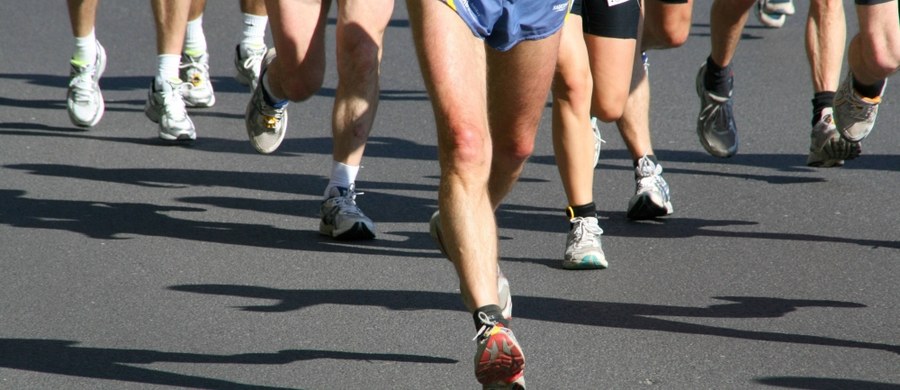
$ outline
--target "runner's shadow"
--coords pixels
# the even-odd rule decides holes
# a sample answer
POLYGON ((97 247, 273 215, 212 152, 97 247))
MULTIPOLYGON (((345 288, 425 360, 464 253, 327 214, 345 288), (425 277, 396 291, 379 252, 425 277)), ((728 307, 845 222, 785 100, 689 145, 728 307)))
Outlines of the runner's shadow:
MULTIPOLYGON (((734 329, 656 318, 656 316, 702 318, 777 318, 801 308, 814 307, 863 308, 862 304, 838 301, 789 299, 758 297, 713 297, 730 303, 698 307, 668 306, 645 304, 583 301, 527 296, 514 296, 516 318, 591 326, 678 333, 763 341, 880 350, 900 354, 900 345, 880 344, 818 336, 734 329)), ((465 311, 458 294, 436 292, 387 290, 289 290, 250 286, 204 284, 169 286, 170 290, 271 301, 268 305, 237 306, 239 310, 255 312, 287 312, 324 304, 339 304, 355 306, 375 306, 395 310, 436 310, 465 311)))
POLYGON ((782 388, 816 390, 855 389, 880 390, 900 390, 900 384, 895 384, 880 382, 839 378, 822 378, 800 377, 767 377, 754 380, 762 385, 774 386, 782 388))
POLYGON ((383 361, 407 363, 454 364, 456 360, 444 358, 403 354, 388 354, 314 350, 287 350, 271 353, 249 353, 233 355, 217 355, 190 353, 166 352, 147 350, 80 347, 77 341, 0 338, 0 367, 59 375, 188 388, 213 389, 252 389, 271 390, 288 388, 245 384, 212 378, 174 373, 135 366, 162 362, 171 363, 204 364, 283 365, 307 360, 328 359, 366 361, 383 361))
MULTIPOLYGON (((29 229, 46 229, 70 231, 96 239, 111 240, 125 240, 137 237, 165 237, 174 239, 235 245, 328 253, 339 252, 399 257, 420 258, 441 257, 426 233, 410 233, 406 240, 375 240, 359 242, 339 242, 322 235, 312 227, 308 230, 300 231, 260 224, 210 221, 200 218, 180 218, 179 216, 207 212, 205 208, 133 203, 32 199, 24 196, 26 192, 18 190, 0 190, 0 224, 29 229)), ((289 215, 296 212, 290 202, 283 202, 268 211, 289 215)))

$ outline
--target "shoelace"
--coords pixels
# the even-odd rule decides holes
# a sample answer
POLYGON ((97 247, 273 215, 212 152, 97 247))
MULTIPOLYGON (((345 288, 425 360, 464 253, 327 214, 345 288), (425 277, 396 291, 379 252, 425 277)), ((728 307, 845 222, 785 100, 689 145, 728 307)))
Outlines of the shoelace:
POLYGON ((851 114, 855 119, 865 120, 868 121, 877 108, 877 104, 868 103, 864 101, 862 97, 854 96, 853 98, 847 99, 852 107, 851 114))
POLYGON ((478 340, 482 335, 489 334, 489 330, 496 326, 497 322, 495 321, 484 312, 479 312, 478 315, 479 319, 483 324, 478 331, 472 341, 478 340))
POLYGON ((335 208, 340 214, 362 216, 364 215, 355 202, 356 196, 365 194, 362 192, 356 192, 353 188, 348 189, 347 193, 341 196, 337 196, 334 202, 335 208))
POLYGON ((641 160, 638 169, 640 178, 637 182, 637 192, 645 192, 652 189, 654 187, 659 187, 659 176, 662 172, 662 167, 659 165, 650 163, 649 161, 641 160))
POLYGON ((169 85, 169 91, 165 91, 165 87, 161 92, 162 102, 166 115, 177 121, 183 120, 186 116, 185 104, 182 97, 180 90, 184 87, 184 83, 177 84, 166 81, 163 82, 169 85))
POLYGON ((190 61, 179 65, 179 69, 186 69, 185 73, 189 78, 190 84, 195 87, 199 87, 203 81, 203 75, 207 74, 209 70, 209 64, 197 61, 195 58, 188 56, 185 57, 190 61))
POLYGON ((249 69, 253 70, 255 74, 259 74, 258 68, 260 69, 263 60, 265 56, 266 51, 265 47, 257 50, 253 49, 249 49, 249 56, 244 60, 242 65, 244 69, 249 69))
POLYGON ((268 105, 265 101, 265 99, 262 95, 262 91, 261 90, 256 101, 256 106, 257 110, 261 115, 266 129, 273 131, 277 129, 283 118, 286 111, 286 106, 281 108, 276 108, 268 105))
POLYGON ((603 233, 603 230, 596 224, 589 223, 586 219, 580 218, 574 219, 573 233, 575 237, 575 247, 578 248, 589 246, 597 246, 598 242, 595 238, 603 233))
POLYGON ((94 84, 93 79, 95 71, 93 66, 88 65, 84 67, 79 67, 75 77, 70 81, 69 85, 74 94, 74 100, 78 103, 84 103, 89 102, 92 100, 94 88, 93 89, 94 84))

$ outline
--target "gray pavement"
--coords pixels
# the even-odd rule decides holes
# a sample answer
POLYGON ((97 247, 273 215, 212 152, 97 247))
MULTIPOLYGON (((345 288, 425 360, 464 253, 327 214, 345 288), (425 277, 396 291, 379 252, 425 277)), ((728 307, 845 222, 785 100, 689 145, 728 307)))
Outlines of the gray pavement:
MULTIPOLYGON (((330 111, 336 82, 332 65, 323 90, 308 102, 292 105, 289 134, 279 151, 270 156, 257 155, 247 142, 242 117, 249 93, 232 79, 232 54, 241 30, 237 1, 211 1, 204 17, 218 102, 214 108, 191 111, 200 139, 191 147, 160 146, 154 125, 141 113, 156 59, 149 5, 142 1, 102 1, 97 31, 110 56, 102 84, 108 111, 98 126, 87 131, 72 127, 65 112, 65 88, 72 42, 63 2, 0 1, 0 377, 2 389, 350 389, 477 388, 472 369, 474 328, 459 299, 457 279, 428 236, 427 219, 435 208, 439 173, 432 116, 412 48, 405 4, 399 1, 387 35, 379 114, 358 184, 362 209, 378 223, 379 239, 361 243, 334 242, 317 234, 317 209, 330 166, 330 111)), ((500 209, 502 268, 513 284, 515 329, 528 357, 527 378, 531 389, 900 389, 900 206, 900 87, 889 84, 875 130, 864 143, 863 156, 839 169, 806 168, 811 90, 803 43, 806 1, 781 30, 763 29, 752 16, 736 60, 736 116, 742 143, 738 156, 722 160, 705 154, 694 131, 698 105, 693 84, 696 70, 709 51, 708 2, 697 2, 690 41, 681 49, 650 53, 654 143, 673 193, 674 216, 635 224, 624 217, 634 187, 630 160, 615 129, 608 125, 595 189, 610 269, 577 273, 560 269, 566 234, 565 200, 552 155, 547 109, 534 155, 519 184, 500 209)), ((855 15, 848 1, 849 32, 855 31, 855 15)))

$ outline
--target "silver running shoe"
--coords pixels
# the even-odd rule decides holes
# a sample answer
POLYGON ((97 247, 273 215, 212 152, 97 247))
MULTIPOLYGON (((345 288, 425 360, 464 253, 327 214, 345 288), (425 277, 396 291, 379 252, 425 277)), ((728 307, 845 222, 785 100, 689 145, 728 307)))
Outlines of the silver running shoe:
POLYGON ((653 163, 646 155, 638 160, 638 164, 635 170, 636 189, 635 194, 629 201, 627 216, 630 219, 638 220, 651 219, 672 214, 674 210, 671 202, 669 188, 666 182, 661 175, 663 170, 661 165, 653 163))
POLYGON ((838 132, 833 119, 833 110, 831 107, 823 109, 820 118, 811 131, 809 153, 807 161, 807 166, 818 167, 839 167, 843 165, 845 160, 856 158, 861 153, 861 147, 859 142, 850 142, 842 138, 838 132))
POLYGON ((725 97, 718 96, 708 91, 703 82, 706 67, 704 63, 699 69, 696 80, 696 88, 701 105, 697 123, 697 131, 701 144, 708 153, 716 157, 731 157, 738 151, 738 137, 733 112, 733 104, 732 91, 725 97))
POLYGON ((352 240, 371 239, 375 237, 375 225, 358 207, 355 201, 356 196, 364 193, 355 191, 354 185, 351 184, 350 188, 334 187, 330 190, 329 198, 322 202, 320 209, 320 218, 319 233, 341 240, 352 240))
MULTIPOLYGON (((498 263, 498 277, 497 281, 498 285, 498 301, 501 308, 503 317, 507 320, 512 319, 512 301, 510 289, 510 283, 501 270, 498 263)), ((449 259, 442 238, 440 216, 440 211, 435 211, 432 215, 429 222, 429 232, 432 238, 438 246, 441 253, 449 259)))
POLYGON ((159 124, 159 138, 165 141, 178 142, 190 142, 196 139, 195 127, 187 113, 181 90, 185 87, 183 82, 162 81, 157 78, 151 83, 145 108, 145 115, 152 121, 159 124))
POLYGON ((234 77, 240 84, 250 86, 251 91, 255 90, 260 76, 262 63, 267 51, 266 46, 261 46, 257 48, 249 47, 243 48, 239 43, 235 49, 234 63, 236 72, 234 77))
POLYGON ((209 57, 208 52, 195 57, 186 54, 182 54, 180 69, 180 79, 187 84, 182 90, 185 103, 188 107, 195 107, 199 108, 212 107, 215 103, 215 97, 209 74, 209 57))
MULTIPOLYGON (((248 104, 245 115, 246 128, 251 144, 259 153, 268 154, 273 152, 279 147, 285 136, 288 120, 287 102, 277 108, 266 103, 263 93, 264 84, 259 81, 248 104)), ((268 50, 263 62, 263 70, 275 57, 276 53, 274 48, 268 50)))
POLYGON ((601 149, 602 143, 605 143, 601 136, 600 125, 600 120, 596 117, 591 117, 591 126, 594 137, 594 162, 593 166, 595 167, 598 166, 601 149))
POLYGON ((565 255, 561 266, 566 269, 604 269, 608 267, 608 264, 601 246, 601 236, 603 231, 600 227, 596 217, 575 217, 570 220, 571 226, 567 238, 565 255))
POLYGON ((851 142, 859 142, 866 138, 874 126, 879 106, 887 84, 886 80, 879 97, 869 98, 859 96, 853 88, 853 76, 849 71, 847 76, 836 92, 834 100, 834 119, 838 130, 842 137, 851 142))
POLYGON ((99 81, 105 70, 107 59, 105 49, 97 41, 97 55, 94 62, 90 64, 82 64, 70 63, 71 67, 66 101, 69 118, 74 125, 82 127, 91 127, 97 124, 104 114, 105 105, 99 85, 99 81))

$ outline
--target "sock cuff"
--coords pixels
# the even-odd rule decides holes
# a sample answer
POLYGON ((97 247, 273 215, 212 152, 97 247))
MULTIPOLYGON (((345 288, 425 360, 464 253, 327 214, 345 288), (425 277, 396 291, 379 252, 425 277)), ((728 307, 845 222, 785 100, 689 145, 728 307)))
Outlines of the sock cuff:
POLYGON ((583 217, 581 218, 592 217, 597 217, 596 206, 594 202, 589 203, 584 205, 570 205, 566 210, 567 217, 571 220, 577 217, 583 217))

